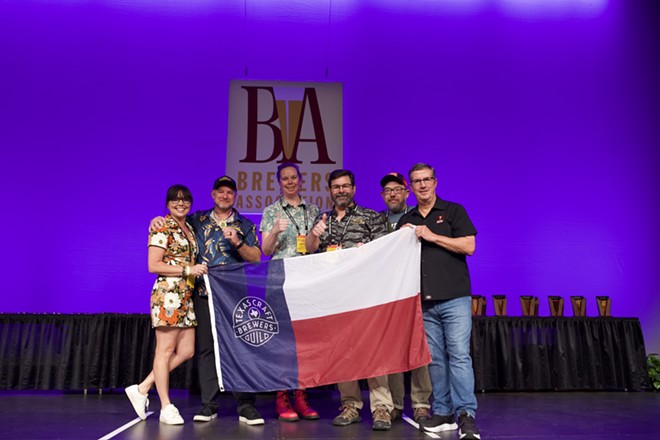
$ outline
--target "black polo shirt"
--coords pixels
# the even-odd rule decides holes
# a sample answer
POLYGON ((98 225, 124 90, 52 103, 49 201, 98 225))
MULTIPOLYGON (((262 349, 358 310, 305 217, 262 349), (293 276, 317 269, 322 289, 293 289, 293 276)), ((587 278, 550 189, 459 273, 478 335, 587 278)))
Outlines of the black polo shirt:
MULTIPOLYGON (((455 253, 433 243, 422 240, 421 263, 421 300, 444 300, 467 296, 471 296, 471 286, 468 268, 465 255, 455 253)), ((425 225, 435 234, 455 238, 476 235, 477 231, 469 218, 465 209, 461 205, 436 198, 435 204, 424 219, 417 206, 401 217, 397 225, 397 229, 408 223, 415 225, 425 225)))

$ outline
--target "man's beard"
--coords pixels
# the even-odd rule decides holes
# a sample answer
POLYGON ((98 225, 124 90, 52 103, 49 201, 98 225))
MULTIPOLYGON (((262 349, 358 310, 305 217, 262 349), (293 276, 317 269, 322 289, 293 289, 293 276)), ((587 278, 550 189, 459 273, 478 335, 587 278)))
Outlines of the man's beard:
POLYGON ((398 213, 404 210, 406 205, 405 201, 398 204, 397 204, 393 206, 388 205, 388 208, 391 213, 398 213))
POLYGON ((352 202, 352 197, 344 195, 337 195, 333 200, 335 206, 341 209, 344 209, 348 207, 352 202))

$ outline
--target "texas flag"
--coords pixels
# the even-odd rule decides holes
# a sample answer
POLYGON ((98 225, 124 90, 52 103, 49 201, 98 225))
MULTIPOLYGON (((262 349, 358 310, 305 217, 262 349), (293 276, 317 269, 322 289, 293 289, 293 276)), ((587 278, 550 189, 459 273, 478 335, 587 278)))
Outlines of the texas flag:
POLYGON ((357 248, 258 263, 234 264, 209 268, 207 288, 213 293, 209 297, 216 348, 216 367, 221 390, 252 392, 305 388, 407 371, 427 364, 431 361, 425 337, 419 294, 421 246, 412 228, 403 229, 357 248))

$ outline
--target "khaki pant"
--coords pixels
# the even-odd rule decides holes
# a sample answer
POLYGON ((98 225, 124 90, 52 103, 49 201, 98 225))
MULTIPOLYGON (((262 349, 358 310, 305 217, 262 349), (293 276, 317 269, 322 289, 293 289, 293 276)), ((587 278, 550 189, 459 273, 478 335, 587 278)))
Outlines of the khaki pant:
MULTIPOLYGON (((370 409, 373 414, 377 406, 382 405, 386 407, 388 412, 391 412, 394 407, 388 383, 388 376, 381 376, 368 379, 370 404, 370 409)), ((340 396, 342 405, 351 405, 358 409, 362 409, 363 404, 358 380, 354 381, 338 383, 338 388, 340 392, 340 396)))
MULTIPOLYGON (((411 370, 411 400, 413 409, 422 407, 430 409, 429 398, 432 393, 432 387, 428 367, 427 365, 411 370)), ((395 373, 388 376, 389 387, 393 401, 393 406, 398 409, 404 410, 404 397, 405 389, 403 373, 395 373)))

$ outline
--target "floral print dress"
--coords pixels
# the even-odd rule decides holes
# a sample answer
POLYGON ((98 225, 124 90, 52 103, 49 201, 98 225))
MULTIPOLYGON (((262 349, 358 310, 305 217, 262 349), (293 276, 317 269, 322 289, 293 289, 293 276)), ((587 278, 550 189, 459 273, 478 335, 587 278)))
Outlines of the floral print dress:
MULTIPOLYGON (((192 299, 193 277, 171 276, 163 276, 159 275, 154 284, 151 295, 150 303, 152 327, 192 327, 197 325, 192 299)), ((149 234, 149 246, 154 246, 166 249, 163 258, 163 262, 169 265, 182 266, 192 265, 197 255, 197 245, 195 239, 188 240, 188 239, 179 225, 169 214, 165 218, 165 226, 149 234)), ((187 224, 189 232, 193 234, 192 227, 187 224)))

